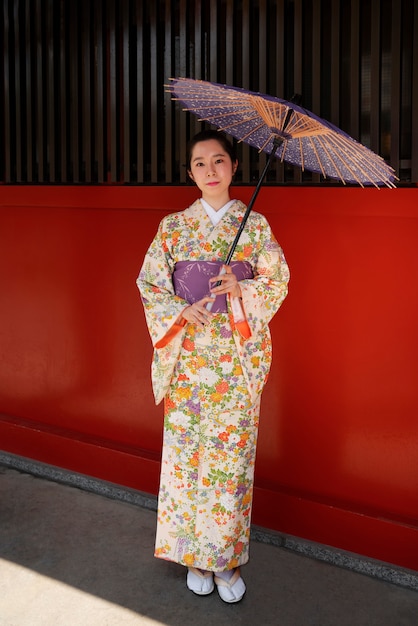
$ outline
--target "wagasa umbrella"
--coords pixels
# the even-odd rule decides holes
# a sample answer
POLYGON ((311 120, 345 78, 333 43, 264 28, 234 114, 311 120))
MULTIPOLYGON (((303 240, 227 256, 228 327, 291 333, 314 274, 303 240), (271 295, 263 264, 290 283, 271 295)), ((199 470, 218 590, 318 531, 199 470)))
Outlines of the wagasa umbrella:
POLYGON ((266 173, 273 157, 305 169, 342 182, 361 186, 394 187, 397 179, 394 170, 379 156, 334 125, 293 102, 240 88, 205 81, 186 78, 172 78, 166 88, 172 95, 172 99, 180 102, 185 110, 197 115, 200 121, 206 121, 233 137, 267 153, 268 158, 227 259, 227 265, 230 261, 266 173))

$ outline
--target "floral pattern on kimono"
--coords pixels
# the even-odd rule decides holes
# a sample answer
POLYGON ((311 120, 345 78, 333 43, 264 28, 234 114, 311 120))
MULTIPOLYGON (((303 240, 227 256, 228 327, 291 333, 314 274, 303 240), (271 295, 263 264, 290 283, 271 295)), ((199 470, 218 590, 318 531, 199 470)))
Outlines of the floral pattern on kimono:
MULTIPOLYGON (((245 211, 245 205, 239 201, 235 202, 217 226, 213 226, 198 199, 193 205, 184 211, 166 216, 161 222, 157 233, 147 253, 137 281, 144 306, 148 329, 154 346, 165 336, 188 303, 174 293, 172 275, 176 262, 182 260, 196 260, 221 261, 225 259, 245 211)), ((261 392, 267 378, 271 362, 271 342, 268 324, 287 295, 289 272, 282 250, 277 242, 265 217, 253 211, 250 215, 235 252, 233 260, 250 262, 253 268, 254 279, 240 281, 244 311, 252 331, 252 337, 246 341, 235 332, 234 337, 250 393, 253 399, 261 392)), ((168 345, 154 350, 152 366, 152 382, 156 403, 161 402, 168 390, 175 365, 179 356, 186 328, 182 327, 168 345)))
POLYGON ((176 327, 175 323, 188 303, 174 294, 172 275, 177 261, 223 261, 246 209, 239 200, 233 204, 217 226, 213 226, 199 200, 186 210, 164 218, 148 251, 137 281, 144 306, 148 328, 154 345, 152 372, 153 388, 157 404, 164 398, 164 433, 155 555, 189 566, 215 571, 233 568, 248 561, 248 553, 255 459, 259 415, 260 395, 268 376, 271 362, 271 342, 268 324, 286 296, 289 272, 285 259, 265 217, 258 213, 251 213, 236 250, 233 260, 248 261, 252 266, 253 278, 240 281, 243 307, 252 335, 246 340, 234 325, 231 313, 218 313, 202 330, 190 323, 176 327), (168 335, 171 340, 165 345, 157 348, 168 335))

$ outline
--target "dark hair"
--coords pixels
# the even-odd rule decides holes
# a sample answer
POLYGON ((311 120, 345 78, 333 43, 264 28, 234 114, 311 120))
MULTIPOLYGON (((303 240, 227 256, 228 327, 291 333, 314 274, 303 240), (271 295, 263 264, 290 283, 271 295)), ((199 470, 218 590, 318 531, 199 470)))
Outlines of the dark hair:
POLYGON ((191 170, 191 158, 193 150, 196 144, 200 142, 214 139, 220 143, 224 151, 230 156, 232 163, 234 163, 237 161, 237 157, 235 149, 232 143, 227 139, 225 135, 215 130, 203 130, 195 135, 189 142, 187 146, 187 159, 186 164, 187 170, 191 170))

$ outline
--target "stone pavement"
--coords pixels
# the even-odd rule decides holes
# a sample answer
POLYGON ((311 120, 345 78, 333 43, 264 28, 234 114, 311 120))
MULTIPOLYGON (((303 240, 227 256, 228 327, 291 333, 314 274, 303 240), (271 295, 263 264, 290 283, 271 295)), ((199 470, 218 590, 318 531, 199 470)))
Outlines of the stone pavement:
MULTIPOLYGON (((0 626, 185 626, 197 624, 201 626, 392 626, 416 626, 418 622, 418 591, 349 570, 296 553, 279 546, 252 540, 250 562, 242 569, 248 591, 242 602, 235 605, 223 604, 216 591, 207 597, 197 597, 186 588, 184 570, 181 566, 155 559, 153 553, 156 513, 149 508, 50 480, 0 465, 0 626)), ((405 572, 415 582, 415 572, 405 572)))

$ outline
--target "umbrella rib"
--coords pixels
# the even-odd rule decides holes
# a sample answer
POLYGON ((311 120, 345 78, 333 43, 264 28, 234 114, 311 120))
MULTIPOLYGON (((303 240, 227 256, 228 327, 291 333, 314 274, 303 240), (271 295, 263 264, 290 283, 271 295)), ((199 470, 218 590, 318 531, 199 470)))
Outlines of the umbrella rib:
POLYGON ((276 126, 277 118, 275 114, 277 108, 286 108, 285 105, 281 105, 278 103, 275 104, 266 102, 262 97, 250 95, 248 97, 248 101, 251 106, 257 113, 265 123, 269 127, 276 127, 279 129, 281 129, 280 125, 276 126))
MULTIPOLYGON (((228 131, 228 130, 241 125, 247 122, 257 120, 257 115, 252 118, 248 118, 248 120, 240 120, 225 126, 221 126, 219 123, 219 130, 222 131, 228 131)), ((238 141, 240 142, 248 138, 252 134, 264 126, 264 123, 260 123, 252 129, 248 134, 244 136, 239 138, 238 141)), ((198 122, 199 121, 209 121, 220 118, 219 116, 215 116, 211 118, 199 118, 198 122)))
POLYGON ((305 116, 299 113, 294 111, 291 121, 288 126, 286 131, 294 137, 302 137, 315 136, 319 135, 328 134, 326 127, 321 124, 315 120, 311 120, 308 116, 305 116))
MULTIPOLYGON (((216 120, 221 118, 225 118, 229 116, 234 115, 234 113, 220 113, 216 115, 214 115, 209 117, 199 118, 199 121, 207 121, 211 122, 212 120, 216 120)), ((247 117, 249 118, 239 120, 230 126, 242 124, 246 122, 250 122, 257 119, 257 115, 252 116, 254 117, 247 117)), ((200 110, 199 113, 200 115, 200 110)))
POLYGON ((283 163, 285 159, 285 153, 287 148, 288 142, 288 140, 284 140, 283 144, 283 148, 281 158, 281 162, 283 163))
MULTIPOLYGON (((290 107, 284 104, 276 103, 268 103, 262 98, 255 96, 250 96, 249 100, 254 109, 259 115, 266 125, 272 129, 284 131, 289 135, 294 136, 292 128, 297 128, 298 124, 293 124, 292 119, 295 115, 294 110, 290 121, 285 129, 283 128, 287 114, 290 108, 290 107)), ((260 153, 264 148, 266 144, 260 149, 260 153)))
POLYGON ((318 163, 321 170, 322 175, 326 178, 326 174, 316 146, 314 141, 313 141, 312 137, 309 137, 309 141, 313 151, 316 157, 318 163))
POLYGON ((270 133, 270 135, 261 147, 258 152, 261 153, 266 147, 271 140, 274 133, 270 133))
POLYGON ((302 142, 300 139, 298 139, 300 155, 301 163, 301 167, 303 173, 304 171, 304 155, 303 151, 302 142))
MULTIPOLYGON (((348 142, 345 138, 340 136, 331 138, 332 143, 342 150, 345 157, 346 157, 347 161, 358 167, 364 176, 371 179, 370 173, 381 178, 385 175, 376 167, 373 164, 368 157, 367 149, 361 144, 355 144, 354 150, 350 142, 348 142), (353 157, 353 153, 359 156, 356 158, 353 157), (349 152, 346 148, 350 148, 349 152), (364 155, 360 154, 364 151, 364 155)), ((354 177, 358 180, 350 166, 347 163, 347 167, 354 177)), ((385 162, 379 157, 385 170, 387 167, 385 162)), ((372 184, 378 188, 377 183, 371 180, 372 184)), ((386 185, 388 183, 384 180, 383 181, 386 185)))
MULTIPOLYGON (((251 131, 242 137, 238 140, 239 143, 246 140, 247 139, 258 130, 264 126, 264 123, 262 123, 252 129, 251 130, 251 131)), ((270 133, 270 136, 265 145, 267 144, 270 139, 271 135, 270 133)), ((261 148, 260 152, 262 150, 261 148)))
MULTIPOLYGON (((233 114, 237 114, 237 110, 241 113, 250 113, 254 111, 251 107, 246 106, 238 107, 231 105, 221 105, 217 103, 215 108, 222 110, 232 109, 225 114, 229 115, 233 114)), ((214 107, 209 105, 204 105, 200 103, 194 103, 194 105, 189 105, 182 110, 195 113, 207 110, 213 110, 214 107)), ((179 102, 182 102, 181 98, 179 102)), ((221 115, 221 113, 218 114, 221 115)))
MULTIPOLYGON (((329 158, 338 174, 338 176, 343 183, 346 184, 346 181, 341 171, 333 157, 333 156, 328 149, 328 147, 325 142, 324 142, 322 137, 318 136, 317 138, 318 140, 321 144, 328 157, 329 158)), ((360 180, 353 174, 358 183, 363 187, 363 186, 360 180)))
MULTIPOLYGON (((375 166, 369 157, 368 150, 365 146, 354 141, 350 141, 344 137, 339 135, 333 135, 329 138, 332 145, 336 146, 335 150, 340 150, 343 155, 347 160, 345 165, 354 178, 362 187, 364 186, 349 164, 351 163, 360 170, 365 179, 366 179, 377 188, 380 186, 372 179, 373 176, 390 188, 395 188, 395 186, 390 180, 391 170, 380 156, 372 153, 373 156, 378 158, 382 163, 382 169, 385 170, 385 173, 375 166), (359 156, 356 158, 353 157, 353 153, 359 156)), ((333 159, 334 166, 335 163, 333 159)))
MULTIPOLYGON (((355 143, 354 152, 359 155, 359 160, 367 164, 368 168, 373 172, 377 174, 380 172, 379 168, 370 160, 369 149, 359 143, 355 143)), ((334 143, 345 148, 344 152, 349 159, 354 160, 352 156, 353 148, 351 144, 343 137, 337 137, 333 139, 334 143)), ((387 171, 388 173, 391 172, 391 168, 387 165, 383 158, 378 155, 372 154, 377 157, 381 164, 381 168, 387 171)))
POLYGON ((274 125, 276 128, 280 128, 282 123, 282 121, 281 108, 277 107, 275 107, 274 110, 274 125))
POLYGON ((299 132, 306 137, 307 132, 308 131, 304 129, 308 129, 310 125, 310 122, 302 117, 299 113, 295 112, 288 126, 288 131, 294 136, 298 136, 299 132), (301 131, 298 130, 301 129, 301 131))

